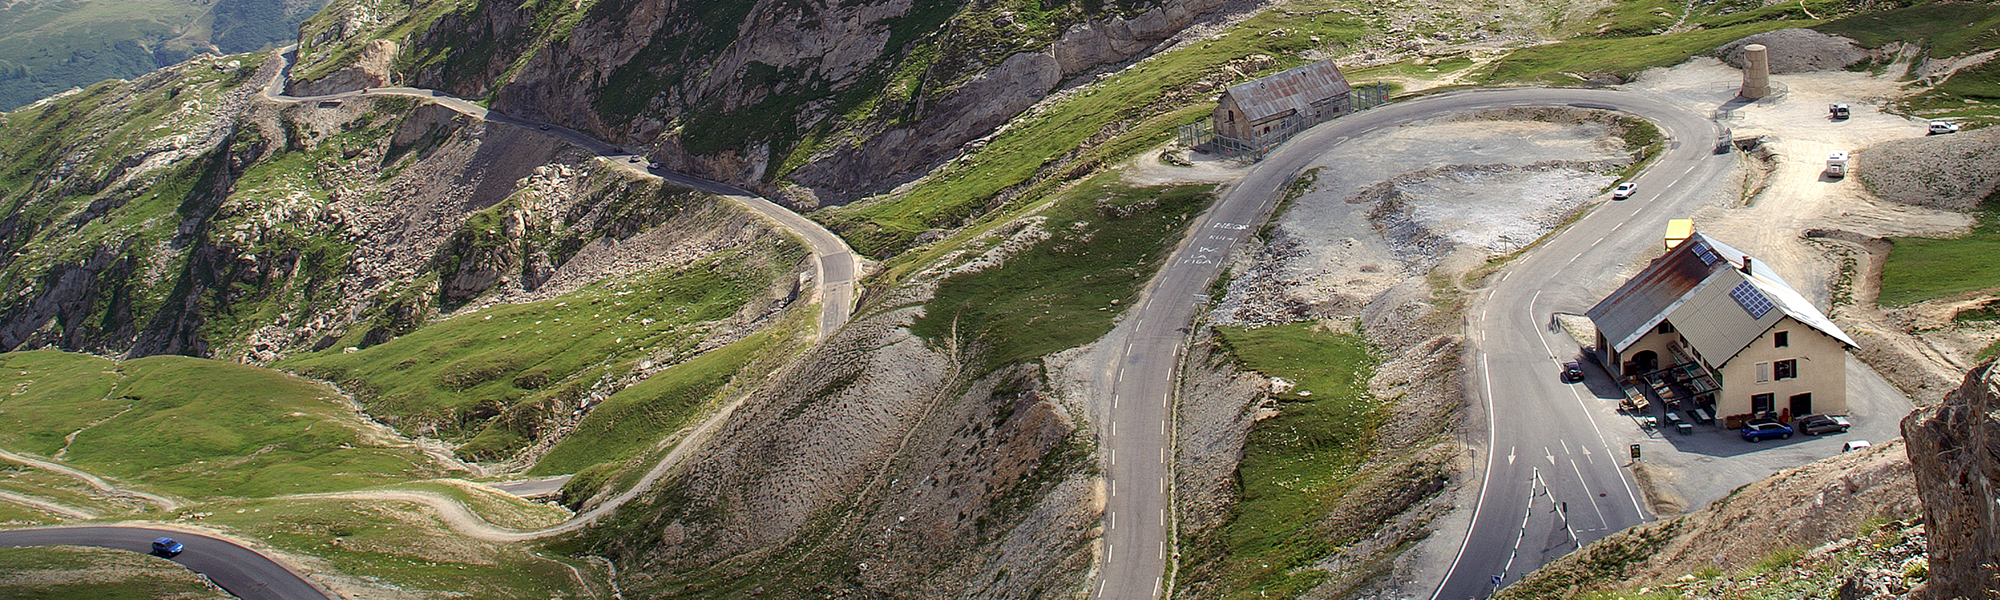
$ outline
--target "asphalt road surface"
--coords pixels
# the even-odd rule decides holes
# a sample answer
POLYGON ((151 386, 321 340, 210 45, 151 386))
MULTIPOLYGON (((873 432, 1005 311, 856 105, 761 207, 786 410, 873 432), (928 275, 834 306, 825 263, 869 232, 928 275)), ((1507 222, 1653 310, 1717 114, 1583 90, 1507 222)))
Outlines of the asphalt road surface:
POLYGON ((170 537, 184 544, 184 553, 170 559, 207 577, 228 592, 246 600, 323 600, 336 597, 315 586, 295 572, 255 551, 226 540, 182 531, 130 526, 70 526, 0 531, 0 547, 18 547, 60 545, 91 546, 149 554, 151 541, 159 537, 170 537))
POLYGON ((1471 531, 1438 597, 1483 597, 1493 591, 1493 574, 1518 575, 1595 538, 1649 519, 1617 456, 1608 450, 1575 390, 1565 390, 1554 377, 1558 346, 1544 329, 1547 308, 1535 309, 1537 299, 1580 298, 1584 293, 1565 272, 1604 273, 1627 260, 1636 244, 1653 244, 1666 219, 1683 214, 1696 200, 1693 187, 1676 184, 1724 173, 1731 161, 1706 159, 1718 132, 1705 115, 1622 91, 1568 89, 1506 89, 1451 93, 1393 104, 1342 117, 1304 132, 1266 157, 1195 222, 1190 233, 1149 286, 1143 301, 1113 335, 1120 343, 1105 370, 1111 396, 1102 434, 1108 472, 1105 545, 1092 597, 1150 600, 1161 596, 1172 537, 1170 447, 1175 376, 1181 344, 1227 254, 1268 220, 1283 187, 1325 149, 1382 128, 1423 119, 1495 108, 1549 106, 1619 110, 1654 121, 1670 139, 1668 152, 1640 177, 1637 196, 1602 207, 1513 266, 1485 302, 1494 312, 1473 316, 1469 325, 1482 366, 1491 365, 1471 378, 1481 392, 1480 421, 1488 427, 1488 460, 1471 531), (1552 511, 1567 504, 1567 520, 1552 511))

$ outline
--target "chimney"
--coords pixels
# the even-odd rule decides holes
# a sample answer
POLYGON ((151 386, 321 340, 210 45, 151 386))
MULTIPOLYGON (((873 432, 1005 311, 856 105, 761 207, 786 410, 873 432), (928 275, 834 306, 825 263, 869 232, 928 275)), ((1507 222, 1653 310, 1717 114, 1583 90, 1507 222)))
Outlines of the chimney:
POLYGON ((1741 271, 1744 275, 1748 275, 1752 274, 1752 258, 1746 255, 1742 259, 1741 271))

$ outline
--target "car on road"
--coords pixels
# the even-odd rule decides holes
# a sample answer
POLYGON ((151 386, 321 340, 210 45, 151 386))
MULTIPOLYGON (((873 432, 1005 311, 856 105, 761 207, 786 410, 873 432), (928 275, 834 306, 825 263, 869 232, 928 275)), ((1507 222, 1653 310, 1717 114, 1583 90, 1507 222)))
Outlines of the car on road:
POLYGON ((1842 103, 1830 104, 1830 118, 1834 120, 1846 120, 1852 115, 1848 104, 1842 103))
POLYGON ((1852 440, 1843 444, 1842 452, 1846 452, 1865 449, 1872 446, 1870 442, 1866 440, 1852 440))
POLYGON ((1741 430, 1742 437, 1749 442, 1760 442, 1766 439, 1776 438, 1781 439, 1789 439, 1794 431, 1789 427, 1776 421, 1767 419, 1750 420, 1741 430))
POLYGON ((539 126, 539 130, 546 131, 550 129, 549 125, 544 124, 539 126))
POLYGON ((1632 182, 1624 182, 1617 186, 1613 191, 1612 198, 1616 200, 1621 200, 1629 198, 1635 193, 1636 188, 1636 184, 1632 182))
POLYGON ((1574 383, 1583 381, 1586 378, 1580 362, 1568 362, 1563 365, 1563 369, 1561 377, 1563 383, 1574 383))
POLYGON ((171 558, 183 552, 184 548, 183 544, 168 537, 161 537, 154 540, 151 544, 151 554, 167 558, 171 558))
POLYGON ((1960 124, 1946 121, 1930 121, 1928 127, 1928 133, 1934 135, 1955 133, 1960 130, 1960 124))
POLYGON ((661 164, 657 162, 652 162, 647 164, 650 169, 661 169, 661 164))
POLYGON ((1815 414, 1805 416, 1796 420, 1793 427, 1795 431, 1808 435, 1819 435, 1827 433, 1846 433, 1852 425, 1845 417, 1841 416, 1815 414))

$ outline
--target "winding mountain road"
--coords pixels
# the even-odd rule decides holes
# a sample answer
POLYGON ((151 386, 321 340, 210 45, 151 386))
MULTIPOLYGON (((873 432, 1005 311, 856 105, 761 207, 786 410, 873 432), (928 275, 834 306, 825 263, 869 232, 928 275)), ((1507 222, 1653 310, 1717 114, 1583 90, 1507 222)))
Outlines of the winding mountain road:
POLYGON ((187 531, 134 526, 107 526, 48 527, 0 531, 0 547, 22 547, 56 545, 92 546, 143 553, 149 553, 151 541, 159 537, 171 537, 183 543, 184 551, 172 560, 206 576, 229 593, 245 600, 279 600, 328 599, 338 597, 281 564, 257 551, 228 540, 187 531))
POLYGON ((1263 159, 1200 217, 1145 293, 1138 307, 1106 338, 1112 355, 1103 359, 1099 422, 1107 479, 1104 541, 1091 597, 1151 600, 1171 589, 1168 567, 1175 554, 1172 511, 1173 405, 1179 357, 1188 331, 1230 252, 1268 220, 1286 185, 1325 149, 1371 132, 1419 120, 1488 109, 1552 106, 1616 110, 1652 121, 1669 137, 1667 152, 1636 179, 1642 192, 1631 200, 1605 203, 1504 270, 1484 298, 1475 302, 1467 326, 1479 370, 1469 379, 1479 394, 1473 426, 1485 425, 1486 457, 1471 528, 1435 598, 1485 598, 1503 578, 1515 577, 1588 541, 1649 519, 1623 467, 1601 438, 1575 387, 1559 384, 1555 366, 1567 359, 1558 335, 1544 330, 1552 307, 1589 306, 1579 280, 1614 270, 1640 248, 1651 248, 1666 220, 1692 209, 1696 182, 1723 174, 1732 161, 1707 159, 1718 131, 1706 115, 1636 94, 1610 90, 1524 88, 1457 92, 1397 103, 1341 117, 1300 134, 1263 159), (1531 501, 1539 497, 1550 510, 1549 496, 1570 504, 1567 523, 1533 512, 1531 501))
POLYGON ((726 198, 769 218, 807 243, 813 254, 815 265, 815 281, 822 304, 818 336, 822 340, 849 319, 857 301, 856 285, 866 262, 839 237, 819 224, 759 195, 740 188, 679 173, 651 167, 650 158, 562 126, 510 116, 434 90, 405 87, 379 87, 316 96, 296 97, 283 94, 297 47, 288 47, 277 52, 283 64, 263 89, 264 96, 274 101, 294 103, 328 102, 370 96, 401 96, 422 98, 471 117, 533 130, 556 137, 595 154, 620 168, 653 176, 691 188, 726 198))
MULTIPOLYGON (((369 96, 408 96, 424 98, 470 117, 541 131, 592 152, 618 166, 726 198, 759 213, 803 239, 811 249, 815 264, 815 283, 822 304, 817 337, 822 340, 849 320, 857 299, 856 286, 865 262, 841 238, 809 219, 753 193, 735 187, 651 167, 646 158, 568 128, 508 116, 467 101, 424 89, 401 87, 374 88, 310 97, 294 97, 283 94, 295 47, 277 51, 283 63, 261 92, 268 100, 291 103, 313 103, 369 96)), ((275 560, 248 547, 220 537, 136 526, 105 525, 50 527, 0 531, 0 547, 56 545, 82 545, 148 552, 152 538, 169 536, 183 542, 187 551, 173 560, 201 573, 234 595, 251 600, 314 599, 335 597, 275 560)), ((488 541, 524 541, 578 530, 645 491, 731 414, 736 405, 727 405, 694 428, 633 487, 566 522, 538 530, 516 531, 491 525, 451 498, 437 493, 398 491, 322 494, 315 497, 408 501, 430 506, 462 533, 488 541)), ((100 489, 137 496, 170 511, 180 503, 160 496, 110 488, 101 478, 74 469, 6 453, 2 458, 62 472, 100 489)), ((64 513, 66 507, 38 507, 64 513)), ((70 516, 89 516, 69 511, 70 516)))

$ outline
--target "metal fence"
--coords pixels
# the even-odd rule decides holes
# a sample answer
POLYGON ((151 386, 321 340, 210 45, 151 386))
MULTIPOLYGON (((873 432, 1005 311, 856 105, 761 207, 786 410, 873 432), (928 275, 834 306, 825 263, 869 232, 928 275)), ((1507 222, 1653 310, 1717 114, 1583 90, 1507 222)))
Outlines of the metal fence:
POLYGON ((1291 114, 1270 125, 1267 131, 1247 140, 1217 134, 1212 115, 1179 127, 1179 140, 1183 145, 1200 152, 1248 161, 1259 160, 1272 149, 1300 132, 1343 115, 1385 104, 1388 98, 1388 86, 1379 84, 1371 84, 1353 88, 1349 95, 1351 109, 1344 111, 1325 111, 1319 114, 1291 114))

